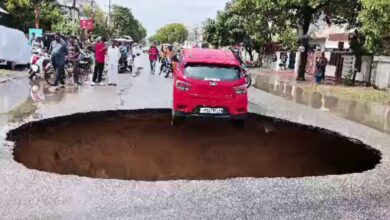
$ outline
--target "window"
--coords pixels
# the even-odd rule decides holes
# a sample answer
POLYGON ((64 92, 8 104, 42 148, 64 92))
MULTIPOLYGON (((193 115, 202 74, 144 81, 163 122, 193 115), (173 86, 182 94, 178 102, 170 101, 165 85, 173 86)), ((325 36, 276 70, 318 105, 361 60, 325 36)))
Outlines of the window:
POLYGON ((203 80, 218 81, 231 81, 235 80, 240 79, 240 69, 236 67, 213 66, 198 65, 190 65, 185 68, 185 75, 190 78, 203 80))

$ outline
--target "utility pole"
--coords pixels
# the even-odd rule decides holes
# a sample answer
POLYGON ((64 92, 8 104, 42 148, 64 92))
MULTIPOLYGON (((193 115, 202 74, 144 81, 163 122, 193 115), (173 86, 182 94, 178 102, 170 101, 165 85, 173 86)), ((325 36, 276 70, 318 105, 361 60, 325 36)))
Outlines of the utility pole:
POLYGON ((111 0, 109 0, 109 7, 108 22, 108 26, 110 29, 111 25, 111 0))

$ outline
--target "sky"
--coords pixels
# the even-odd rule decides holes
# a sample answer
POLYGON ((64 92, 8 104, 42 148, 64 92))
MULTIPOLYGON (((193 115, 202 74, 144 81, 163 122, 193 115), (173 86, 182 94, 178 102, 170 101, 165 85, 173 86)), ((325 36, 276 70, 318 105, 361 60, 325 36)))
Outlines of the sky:
MULTIPOLYGON (((166 24, 175 22, 182 23, 189 26, 193 26, 196 25, 201 26, 202 22, 209 18, 215 18, 217 11, 223 9, 227 0, 111 0, 111 5, 115 4, 131 8, 134 15, 144 26, 148 32, 148 36, 153 35, 158 29, 166 24)), ((100 7, 107 11, 108 9, 108 4, 109 0, 96 0, 100 7)))

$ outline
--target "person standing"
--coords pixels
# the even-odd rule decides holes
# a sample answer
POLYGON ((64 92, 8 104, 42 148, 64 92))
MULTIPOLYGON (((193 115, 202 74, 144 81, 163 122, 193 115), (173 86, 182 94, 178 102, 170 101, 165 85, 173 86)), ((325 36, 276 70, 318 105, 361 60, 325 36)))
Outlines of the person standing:
POLYGON ((79 68, 78 61, 80 54, 80 49, 77 42, 76 41, 75 37, 71 37, 69 40, 68 49, 69 52, 68 57, 68 61, 72 63, 73 69, 73 76, 74 84, 81 85, 81 84, 79 81, 79 68))
POLYGON ((325 78, 326 67, 328 63, 328 61, 323 52, 320 58, 317 58, 316 65, 317 70, 315 76, 315 80, 317 84, 320 84, 325 78))
POLYGON ((321 62, 322 76, 322 80, 325 80, 326 68, 326 67, 328 64, 328 60, 325 56, 325 54, 323 51, 321 58, 321 62))
POLYGON ((154 74, 155 73, 155 69, 156 63, 158 59, 158 54, 159 52, 156 46, 156 45, 155 41, 150 48, 149 51, 149 57, 151 70, 151 74, 154 74))
POLYGON ((98 83, 102 86, 106 85, 102 81, 102 76, 104 69, 105 61, 105 57, 107 50, 107 49, 104 43, 104 39, 100 38, 99 37, 95 46, 95 67, 93 77, 93 82, 90 84, 93 86, 96 84, 94 83, 98 83))
POLYGON ((108 71, 107 75, 108 81, 108 85, 117 86, 118 78, 118 64, 121 57, 121 54, 119 49, 116 45, 116 42, 114 41, 111 46, 112 47, 109 47, 107 52, 108 66, 108 71))
POLYGON ((65 80, 64 82, 65 76, 65 69, 64 71, 65 63, 65 58, 68 53, 68 49, 66 43, 62 39, 59 33, 55 33, 55 40, 51 43, 49 52, 51 55, 51 61, 56 72, 55 83, 54 81, 54 86, 58 86, 58 83, 62 83, 60 84, 65 85, 65 80))

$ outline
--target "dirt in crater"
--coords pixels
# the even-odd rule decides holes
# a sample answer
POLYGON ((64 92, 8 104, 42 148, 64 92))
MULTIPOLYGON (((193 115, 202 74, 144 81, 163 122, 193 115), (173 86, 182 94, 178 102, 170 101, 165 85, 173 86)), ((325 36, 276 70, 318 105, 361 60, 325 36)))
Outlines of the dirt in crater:
POLYGON ((229 121, 194 119, 187 120, 179 128, 170 127, 170 113, 166 111, 140 112, 109 112, 80 114, 32 123, 11 132, 8 138, 17 142, 14 152, 15 160, 32 169, 63 174, 71 174, 99 178, 109 178, 135 180, 222 179, 237 177, 299 177, 360 172, 374 168, 380 160, 380 153, 357 141, 353 141, 331 132, 252 114, 248 118, 246 127, 242 129, 234 128, 229 121))

